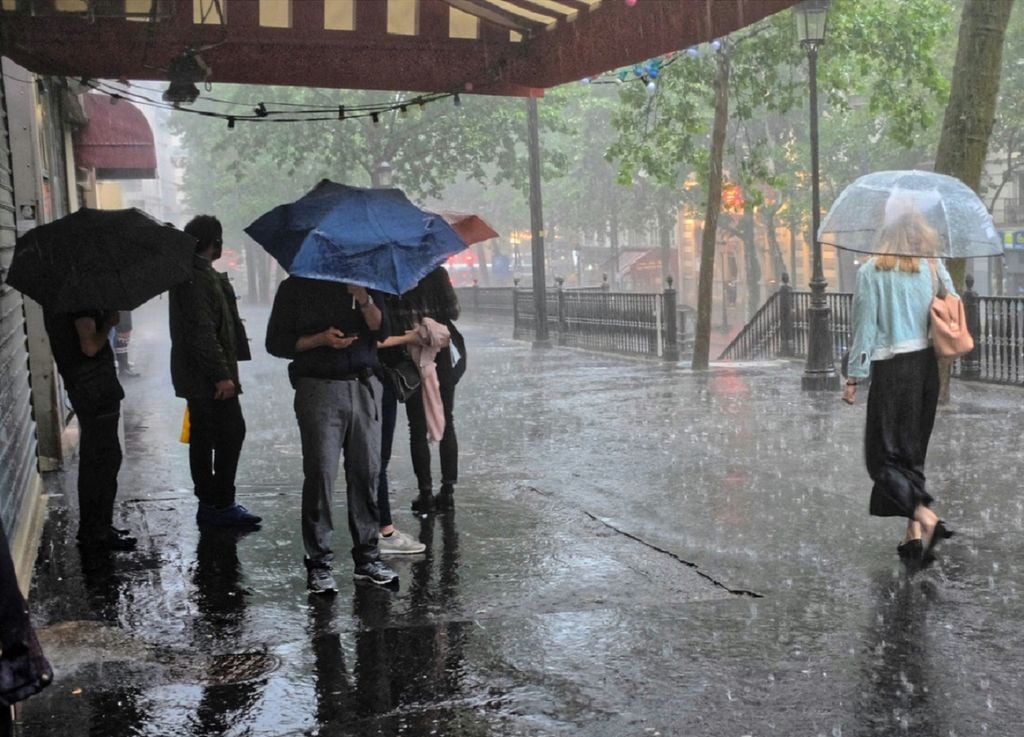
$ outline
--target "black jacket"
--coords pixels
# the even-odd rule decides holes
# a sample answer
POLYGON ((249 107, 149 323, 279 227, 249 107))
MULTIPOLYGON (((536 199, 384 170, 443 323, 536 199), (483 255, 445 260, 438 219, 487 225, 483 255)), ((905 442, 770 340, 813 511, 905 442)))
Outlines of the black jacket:
POLYGON ((226 274, 215 271, 209 261, 195 256, 192 280, 174 287, 170 290, 169 313, 171 341, 171 375, 176 395, 182 397, 213 398, 217 381, 232 378, 241 394, 237 361, 251 359, 246 332, 239 316, 236 296, 226 274))

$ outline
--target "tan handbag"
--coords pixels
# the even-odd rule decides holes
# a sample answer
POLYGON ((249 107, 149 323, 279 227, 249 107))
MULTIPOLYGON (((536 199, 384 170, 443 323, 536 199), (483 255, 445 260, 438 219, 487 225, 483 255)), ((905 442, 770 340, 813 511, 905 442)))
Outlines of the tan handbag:
POLYGON ((934 260, 929 260, 933 278, 934 294, 930 309, 930 323, 932 342, 936 355, 940 358, 955 358, 966 354, 974 349, 974 341, 969 332, 963 303, 958 296, 948 293, 942 281, 938 276, 934 260))

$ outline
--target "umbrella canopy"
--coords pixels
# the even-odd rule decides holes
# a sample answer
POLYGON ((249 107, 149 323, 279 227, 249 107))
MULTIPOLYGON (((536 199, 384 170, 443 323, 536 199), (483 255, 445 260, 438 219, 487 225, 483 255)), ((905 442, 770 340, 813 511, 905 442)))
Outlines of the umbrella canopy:
POLYGON ((445 210, 438 212, 455 231, 467 246, 493 238, 498 237, 498 233, 485 221, 476 214, 445 210))
POLYGON ((244 231, 273 256, 289 274, 303 277, 349 283, 395 294, 406 292, 451 255, 465 249, 466 245, 442 216, 416 208, 399 189, 368 189, 338 184, 325 179, 311 191, 295 202, 274 208, 248 226, 244 231))
POLYGON ((109 210, 82 208, 77 212, 31 230, 18 239, 7 279, 9 285, 35 300, 51 312, 75 312, 89 310, 132 310, 175 285, 191 278, 196 242, 191 236, 164 224, 139 209, 109 210))
POLYGON ((1002 255, 1003 247, 990 215, 974 191, 956 178, 931 172, 909 170, 877 172, 858 178, 841 193, 828 212, 819 230, 818 237, 821 243, 848 250, 869 253, 883 252, 909 256, 932 255, 943 258, 970 258, 1002 255), (916 211, 939 236, 938 252, 933 254, 893 250, 890 239, 879 239, 881 229, 916 211))

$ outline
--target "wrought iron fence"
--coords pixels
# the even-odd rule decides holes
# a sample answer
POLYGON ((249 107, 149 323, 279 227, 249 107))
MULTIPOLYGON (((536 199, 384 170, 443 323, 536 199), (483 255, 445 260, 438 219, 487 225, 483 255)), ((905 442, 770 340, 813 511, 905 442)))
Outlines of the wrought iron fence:
POLYGON ((512 287, 482 287, 475 286, 455 288, 462 311, 466 314, 482 316, 504 316, 511 317, 513 313, 513 304, 512 287))
MULTIPOLYGON (((555 289, 546 291, 545 299, 548 333, 557 344, 593 350, 644 356, 655 356, 677 361, 681 349, 684 353, 692 350, 694 321, 690 307, 676 305, 675 291, 671 287, 663 294, 610 292, 606 287, 567 289, 560 285, 555 289)), ((536 308, 532 289, 475 287, 456 288, 463 314, 484 317, 507 317, 513 321, 513 338, 531 339, 536 336, 536 308)))
MULTIPOLYGON (((967 287, 962 296, 969 328, 975 343, 975 350, 954 362, 953 373, 960 378, 991 383, 1024 385, 1024 298, 980 296, 973 290, 974 278, 968 274, 967 287)), ((810 307, 810 291, 793 291, 786 284, 765 303, 721 355, 718 360, 750 360, 780 357, 806 357, 809 330, 808 311, 810 307)), ((834 359, 839 360, 852 341, 852 293, 830 293, 826 295, 830 311, 830 333, 834 359)))
MULTIPOLYGON (((671 286, 662 293, 626 293, 601 290, 565 290, 559 285, 556 290, 545 292, 548 334, 560 345, 600 351, 657 357, 672 361, 678 360, 680 343, 687 343, 685 336, 686 324, 685 315, 681 318, 676 303, 676 295, 671 286), (680 340, 681 322, 684 339, 680 340)), ((514 296, 513 334, 517 338, 527 338, 536 335, 536 308, 533 290, 515 289, 514 296)))
POLYGON ((968 313, 968 325, 975 340, 975 350, 960 361, 960 374, 964 377, 992 383, 1024 385, 1024 299, 1016 297, 976 297, 977 305, 976 310, 972 310, 972 300, 965 298, 965 309, 968 313))

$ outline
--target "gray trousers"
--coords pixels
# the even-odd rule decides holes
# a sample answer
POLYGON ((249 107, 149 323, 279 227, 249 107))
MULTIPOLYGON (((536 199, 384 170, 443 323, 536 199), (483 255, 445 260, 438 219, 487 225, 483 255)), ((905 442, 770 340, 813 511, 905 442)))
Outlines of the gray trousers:
POLYGON ((332 561, 331 537, 334 529, 331 511, 333 489, 338 473, 340 455, 344 453, 348 522, 353 542, 352 555, 356 565, 378 559, 379 516, 376 500, 376 486, 380 463, 381 415, 381 384, 373 377, 366 380, 327 380, 308 378, 297 378, 294 408, 301 435, 304 475, 301 524, 307 566, 324 565, 332 561))

